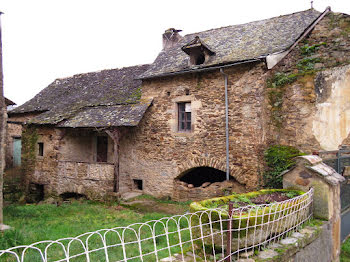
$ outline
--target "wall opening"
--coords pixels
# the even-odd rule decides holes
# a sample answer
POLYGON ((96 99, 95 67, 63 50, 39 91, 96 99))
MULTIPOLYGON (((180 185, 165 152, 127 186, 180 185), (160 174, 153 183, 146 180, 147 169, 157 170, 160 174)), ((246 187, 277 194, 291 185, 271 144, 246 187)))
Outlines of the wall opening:
POLYGON ((107 162, 108 150, 108 140, 107 136, 97 136, 97 143, 96 156, 97 162, 107 162))
POLYGON ((85 195, 73 192, 66 192, 60 195, 60 197, 65 201, 71 199, 76 199, 74 200, 83 199, 87 199, 85 195))
POLYGON ((143 180, 137 179, 135 179, 133 180, 134 184, 134 189, 141 190, 143 190, 143 180))
POLYGON ((38 156, 43 156, 44 154, 44 143, 43 142, 39 142, 38 145, 38 156))
POLYGON ((196 65, 200 65, 204 63, 205 62, 205 58, 204 54, 200 53, 198 54, 197 54, 193 56, 193 60, 195 64, 196 65))
POLYGON ((234 193, 242 193, 246 192, 245 186, 237 181, 233 176, 229 176, 229 181, 226 180, 226 172, 211 167, 205 166, 199 166, 201 167, 192 168, 185 171, 181 173, 178 177, 174 179, 174 187, 173 191, 172 198, 177 201, 200 200, 227 195, 234 193))
MULTIPOLYGON (((209 184, 217 182, 222 182, 226 180, 226 173, 220 170, 214 168, 208 167, 198 167, 189 170, 183 174, 178 178, 178 180, 194 186, 192 187, 199 187, 203 185, 205 183, 209 184)), ((230 180, 234 180, 235 179, 231 176, 230 175, 230 180)))
POLYGON ((28 194, 26 198, 26 202, 29 203, 37 203, 43 200, 44 200, 44 185, 41 184, 31 183, 30 182, 28 190, 28 194))

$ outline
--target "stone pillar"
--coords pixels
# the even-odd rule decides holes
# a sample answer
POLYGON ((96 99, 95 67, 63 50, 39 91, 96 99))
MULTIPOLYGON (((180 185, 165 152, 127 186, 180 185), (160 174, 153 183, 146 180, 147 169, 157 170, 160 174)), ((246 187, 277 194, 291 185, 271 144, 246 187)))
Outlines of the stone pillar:
POLYGON ((287 171, 283 176, 283 188, 293 188, 305 191, 309 191, 310 187, 314 189, 313 203, 313 217, 321 219, 328 220, 332 230, 332 235, 330 236, 333 240, 332 261, 339 261, 340 245, 340 225, 341 219, 340 215, 341 211, 340 200, 340 184, 345 181, 344 177, 337 173, 334 169, 322 162, 320 157, 312 155, 302 156, 297 158, 296 165, 293 169, 287 171))

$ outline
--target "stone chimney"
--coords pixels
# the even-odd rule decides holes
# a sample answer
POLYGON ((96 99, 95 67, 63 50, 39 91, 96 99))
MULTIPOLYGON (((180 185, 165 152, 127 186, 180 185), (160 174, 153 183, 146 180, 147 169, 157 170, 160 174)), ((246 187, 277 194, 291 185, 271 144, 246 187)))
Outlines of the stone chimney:
POLYGON ((179 42, 181 41, 183 37, 178 33, 182 31, 183 30, 177 30, 173 28, 168 28, 163 35, 163 50, 165 50, 169 49, 173 47, 179 42))

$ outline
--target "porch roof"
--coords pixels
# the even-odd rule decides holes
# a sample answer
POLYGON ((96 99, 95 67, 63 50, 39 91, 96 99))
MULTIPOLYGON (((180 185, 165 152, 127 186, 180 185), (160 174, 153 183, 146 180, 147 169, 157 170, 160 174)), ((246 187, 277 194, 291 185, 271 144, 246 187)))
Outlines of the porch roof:
POLYGON ((84 108, 84 109, 76 114, 72 117, 59 123, 57 126, 62 127, 70 127, 74 128, 83 127, 103 127, 132 126, 137 126, 144 114, 147 109, 151 104, 152 100, 146 100, 136 104, 121 105, 109 106, 104 106, 84 108))

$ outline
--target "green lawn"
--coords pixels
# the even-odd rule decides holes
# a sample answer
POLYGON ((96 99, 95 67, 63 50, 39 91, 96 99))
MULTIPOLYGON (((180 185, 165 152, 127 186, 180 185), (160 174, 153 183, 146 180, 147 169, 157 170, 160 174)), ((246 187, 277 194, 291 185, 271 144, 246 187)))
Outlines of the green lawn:
POLYGON ((350 262, 350 238, 348 239, 342 244, 341 248, 340 261, 343 262, 350 262))
MULTIPOLYGON (((160 219, 172 215, 165 213, 145 213, 116 205, 109 205, 87 201, 80 202, 76 201, 72 203, 64 204, 59 206, 46 204, 40 205, 11 205, 4 208, 4 222, 14 228, 4 232, 0 239, 0 249, 6 249, 10 247, 21 245, 25 245, 44 240, 55 240, 67 237, 74 237, 84 233, 98 230, 130 225, 130 224, 160 219)), ((157 237, 156 239, 145 241, 143 245, 142 249, 150 252, 154 247, 155 240, 158 248, 165 246, 168 240, 164 237, 157 237)), ((89 241, 89 248, 94 248, 101 247, 101 239, 98 235, 94 235, 89 241)), ((122 250, 117 248, 112 248, 110 257, 111 261, 122 259, 122 250)), ((51 257, 56 259, 63 256, 64 254, 60 247, 57 245, 52 247, 51 257)), ((107 234, 106 240, 110 244, 118 244, 119 239, 117 233, 112 232, 107 234)), ((134 256, 139 254, 137 244, 132 244, 127 247, 128 256, 134 256)), ((82 247, 78 242, 74 242, 70 254, 77 254, 82 252, 82 247)), ((94 257, 93 261, 105 261, 103 251, 98 251, 94 257)), ((35 252, 32 252, 25 261, 39 261, 35 252)), ((145 227, 141 234, 144 239, 151 236, 150 231, 145 227)), ((178 235, 174 234, 170 236, 170 240, 174 245, 178 240, 178 235)), ((127 231, 126 237, 136 240, 135 234, 131 231, 127 231)), ((165 232, 160 224, 156 226, 158 232, 165 232)), ((146 261, 155 261, 154 255, 150 255, 146 261)), ((158 254, 162 257, 167 256, 167 252, 163 251, 158 254)), ((170 229, 175 230, 177 225, 170 223, 170 229)), ((80 257, 70 261, 86 261, 80 257)), ((189 232, 184 232, 184 237, 188 238, 189 232)), ((174 252, 180 252, 179 248, 175 248, 174 252)), ((185 204, 178 204, 182 209, 185 204)), ((183 227, 187 227, 186 223, 182 222, 183 227)), ((4 261, 14 261, 8 258, 4 261)), ((85 242, 86 237, 82 238, 85 242)), ((133 261, 139 261, 138 258, 133 261)))

